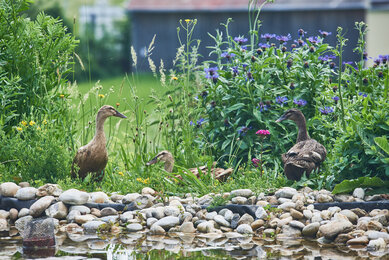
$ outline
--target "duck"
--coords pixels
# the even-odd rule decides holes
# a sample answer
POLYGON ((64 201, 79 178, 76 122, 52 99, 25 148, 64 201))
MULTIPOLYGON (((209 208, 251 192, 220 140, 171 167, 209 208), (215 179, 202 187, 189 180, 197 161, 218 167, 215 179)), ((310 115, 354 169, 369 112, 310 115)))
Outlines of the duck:
POLYGON ((87 144, 83 146, 78 149, 73 161, 72 165, 71 176, 74 178, 78 177, 84 179, 90 172, 92 175, 92 179, 99 182, 103 179, 104 175, 104 170, 108 161, 108 155, 106 147, 106 138, 104 130, 104 123, 107 118, 113 116, 121 118, 126 118, 126 116, 120 113, 113 107, 109 105, 103 105, 99 110, 96 117, 96 129, 95 134, 92 140, 87 144), (78 167, 78 171, 76 170, 76 166, 78 167))
MULTIPOLYGON (((175 161, 173 156, 169 151, 166 150, 159 152, 153 159, 146 163, 146 167, 156 163, 160 161, 164 163, 164 167, 165 171, 170 173, 173 171, 174 163, 175 161)), ((232 168, 225 169, 221 168, 215 168, 216 164, 216 162, 214 162, 211 168, 211 173, 215 179, 219 180, 220 181, 224 181, 232 174, 233 170, 232 168)), ((208 167, 209 166, 205 165, 197 168, 190 168, 189 171, 190 171, 198 178, 200 178, 199 170, 204 174, 208 174, 207 169, 208 171, 208 167)), ((181 179, 183 178, 179 175, 174 176, 181 179)))
POLYGON ((288 151, 281 155, 284 166, 284 172, 287 178, 291 180, 299 181, 305 171, 308 178, 312 171, 318 170, 325 159, 327 154, 326 148, 316 140, 309 137, 306 126, 306 121, 305 117, 299 109, 293 108, 286 111, 280 118, 276 120, 277 123, 286 120, 291 120, 295 122, 298 128, 298 132, 296 144, 288 151))

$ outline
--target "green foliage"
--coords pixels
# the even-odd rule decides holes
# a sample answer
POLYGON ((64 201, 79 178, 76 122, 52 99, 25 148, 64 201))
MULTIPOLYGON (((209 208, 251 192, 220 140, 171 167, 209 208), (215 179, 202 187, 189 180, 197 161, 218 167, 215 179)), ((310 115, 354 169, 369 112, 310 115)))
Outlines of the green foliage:
POLYGON ((359 187, 364 188, 370 187, 373 188, 378 188, 383 187, 388 184, 386 183, 379 178, 377 177, 368 177, 364 176, 366 177, 360 177, 356 179, 350 180, 345 180, 335 186, 332 192, 334 194, 345 193, 349 193, 353 191, 354 189, 359 187))

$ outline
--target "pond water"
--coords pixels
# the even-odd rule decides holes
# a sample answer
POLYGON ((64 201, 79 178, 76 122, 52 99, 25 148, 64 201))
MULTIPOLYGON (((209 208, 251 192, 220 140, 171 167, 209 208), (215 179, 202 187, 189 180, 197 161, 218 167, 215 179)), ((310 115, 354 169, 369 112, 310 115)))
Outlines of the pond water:
POLYGON ((47 257, 51 256, 50 259, 123 259, 316 259, 389 259, 389 252, 367 252, 365 248, 353 248, 331 244, 321 244, 315 241, 289 238, 283 239, 248 237, 237 237, 236 233, 214 234, 204 234, 198 235, 177 233, 166 236, 152 236, 142 233, 122 234, 118 237, 108 237, 93 235, 69 234, 62 233, 56 236, 57 246, 55 250, 39 250, 31 255, 23 254, 21 237, 0 237, 0 259, 27 259, 34 256, 47 257))

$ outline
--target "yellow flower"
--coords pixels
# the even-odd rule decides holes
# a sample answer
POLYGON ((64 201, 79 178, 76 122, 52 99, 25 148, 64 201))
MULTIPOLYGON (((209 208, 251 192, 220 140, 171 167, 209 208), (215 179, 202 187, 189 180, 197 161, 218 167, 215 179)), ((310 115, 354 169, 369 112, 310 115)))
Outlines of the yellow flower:
POLYGON ((142 178, 138 178, 136 179, 138 182, 142 182, 143 181, 142 178))
POLYGON ((120 171, 121 172, 118 172, 119 175, 124 176, 124 173, 120 171))
POLYGON ((21 127, 17 127, 16 130, 20 132, 22 131, 22 128, 21 127))
POLYGON ((102 98, 106 97, 102 94, 99 94, 98 97, 102 98))
POLYGON ((185 22, 188 23, 192 21, 191 19, 185 19, 185 22))
POLYGON ((59 96, 60 98, 64 98, 65 97, 64 94, 60 94, 59 96))
POLYGON ((178 80, 178 78, 174 76, 170 79, 174 80, 178 80))
POLYGON ((36 123, 34 121, 30 121, 29 124, 30 126, 34 126, 36 123))
POLYGON ((40 128, 38 125, 37 130, 41 130, 41 126, 40 128))
POLYGON ((27 126, 27 122, 25 121, 21 121, 21 124, 25 126, 27 126))
POLYGON ((119 101, 118 103, 117 101, 116 106, 119 107, 120 105, 119 101))
POLYGON ((47 124, 47 120, 45 118, 42 123, 45 125, 47 124))
POLYGON ((148 177, 147 179, 145 179, 143 183, 146 184, 148 184, 150 181, 148 177))

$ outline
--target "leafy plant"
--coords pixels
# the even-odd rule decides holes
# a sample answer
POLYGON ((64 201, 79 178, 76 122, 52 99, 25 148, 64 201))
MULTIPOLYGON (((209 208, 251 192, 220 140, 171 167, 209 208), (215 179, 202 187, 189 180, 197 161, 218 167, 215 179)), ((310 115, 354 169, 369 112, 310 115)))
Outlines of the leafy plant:
POLYGON ((349 193, 353 191, 354 189, 359 187, 362 188, 368 188, 366 187, 377 188, 383 187, 388 184, 386 183, 379 178, 377 177, 369 177, 363 176, 365 177, 360 177, 356 179, 350 180, 345 180, 335 186, 332 192, 334 194, 345 193, 349 193))

